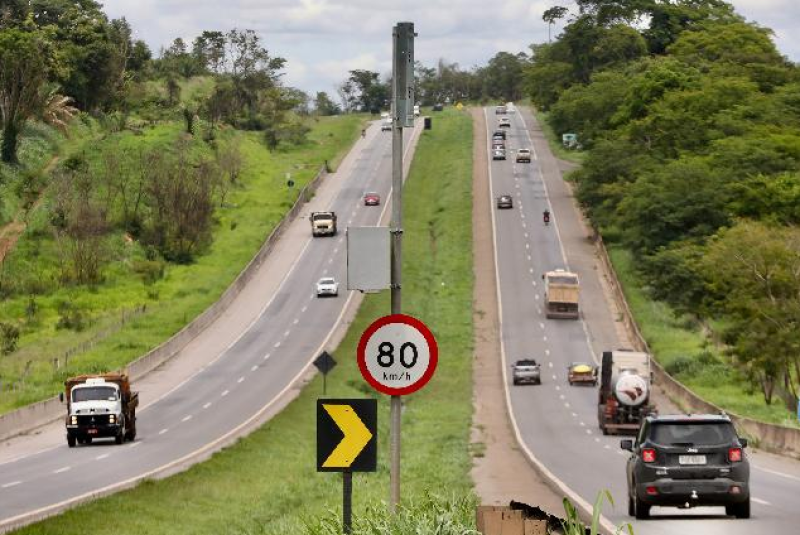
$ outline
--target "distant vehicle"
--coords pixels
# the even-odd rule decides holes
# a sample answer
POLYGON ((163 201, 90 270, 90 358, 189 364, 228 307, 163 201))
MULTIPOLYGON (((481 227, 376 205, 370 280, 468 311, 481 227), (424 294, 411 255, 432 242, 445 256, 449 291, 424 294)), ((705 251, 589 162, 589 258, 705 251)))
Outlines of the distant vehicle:
POLYGON ((512 380, 514 385, 519 385, 525 383, 541 385, 541 376, 540 365, 533 359, 521 359, 516 361, 514 365, 512 365, 512 380))
POLYGON ((492 148, 495 149, 499 148, 503 149, 507 148, 505 146, 505 140, 498 138, 492 140, 492 148))
POLYGON ((507 134, 505 130, 500 129, 493 131, 493 139, 499 138, 505 140, 507 139, 507 134))
POLYGON ((443 111, 443 109, 444 105, 441 103, 437 103, 433 105, 432 110, 432 111, 437 112, 443 111))
POLYGON ((391 131, 393 127, 393 122, 391 118, 387 117, 381 120, 381 131, 391 131))
POLYGON ((572 386, 576 384, 587 384, 592 386, 596 386, 598 382, 598 371, 597 367, 589 363, 577 362, 573 362, 568 367, 568 383, 572 386))
POLYGON ((728 415, 677 415, 647 417, 636 440, 621 440, 621 448, 632 453, 627 462, 628 514, 638 519, 648 519, 652 505, 685 508, 700 506, 724 506, 727 515, 743 519, 750 518, 749 461, 745 452, 749 442, 738 435, 728 415))
POLYGON ((376 206, 380 205, 380 195, 375 192, 366 192, 363 199, 365 206, 376 206))
POLYGON ((511 195, 501 195, 497 197, 497 209, 513 209, 513 199, 511 195))
POLYGON ((338 291, 339 285, 337 281, 332 277, 323 277, 317 282, 316 287, 316 293, 317 297, 334 296, 338 296, 338 291))
POLYGON ((507 113, 507 109, 505 105, 497 105, 495 109, 495 114, 498 115, 503 115, 507 113))
POLYGON ((604 435, 620 433, 637 434, 645 417, 656 414, 655 407, 650 404, 651 377, 650 354, 627 350, 603 351, 600 374, 600 387, 598 393, 598 425, 604 435))
POLYGON ((497 148, 492 151, 492 159, 495 160, 505 160, 506 158, 506 153, 505 149, 504 149, 497 148))
POLYGON ((515 103, 509 102, 507 103, 506 104, 507 112, 510 114, 512 114, 516 112, 516 109, 514 104, 515 103))
POLYGON ((501 117, 498 122, 498 126, 502 128, 508 128, 511 126, 511 122, 509 118, 507 117, 501 117))
POLYGON ((548 319, 558 318, 567 319, 579 319, 579 279, 577 274, 566 271, 562 269, 555 269, 557 270, 547 272, 541 276, 545 282, 544 287, 545 294, 544 296, 545 314, 548 319))
POLYGON ((337 217, 334 211, 328 211, 326 212, 312 212, 310 218, 312 230, 312 234, 314 237, 325 236, 334 236, 337 232, 337 217))
POLYGON ((420 105, 414 105, 413 112, 415 117, 419 117, 421 112, 420 111, 420 105))
POLYGON ((126 440, 135 441, 136 433, 136 419, 135 410, 139 403, 138 392, 131 391, 128 376, 124 374, 111 373, 105 374, 82 375, 70 378, 65 381, 65 392, 59 395, 62 402, 66 399, 67 405, 66 429, 68 446, 72 448, 79 444, 91 444, 94 438, 113 438, 117 444, 122 444, 126 440))
POLYGON ((531 162, 531 150, 529 149, 522 148, 517 150, 516 159, 517 164, 522 162, 529 163, 531 162))

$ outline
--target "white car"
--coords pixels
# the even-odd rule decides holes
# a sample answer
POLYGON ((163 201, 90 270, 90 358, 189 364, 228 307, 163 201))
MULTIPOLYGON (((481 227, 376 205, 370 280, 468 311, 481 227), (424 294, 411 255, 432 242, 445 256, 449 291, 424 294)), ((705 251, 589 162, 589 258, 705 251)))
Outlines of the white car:
POLYGON ((338 296, 338 291, 339 283, 332 277, 322 277, 317 283, 316 287, 316 291, 317 297, 334 296, 334 297, 338 296))
POLYGON ((499 119, 498 123, 498 127, 510 127, 511 123, 510 119, 506 117, 503 117, 499 119))

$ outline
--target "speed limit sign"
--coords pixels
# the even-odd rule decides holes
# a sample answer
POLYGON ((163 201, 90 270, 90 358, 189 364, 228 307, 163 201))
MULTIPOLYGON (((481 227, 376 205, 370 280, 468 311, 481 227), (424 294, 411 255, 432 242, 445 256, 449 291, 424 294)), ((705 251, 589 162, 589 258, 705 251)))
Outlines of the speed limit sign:
POLYGON ((413 393, 424 386, 432 377, 438 362, 438 348, 433 335, 426 325, 413 317, 401 314, 393 314, 379 319, 372 323, 362 335, 357 348, 357 361, 361 372, 366 381, 378 391, 388 395, 405 395, 413 393))

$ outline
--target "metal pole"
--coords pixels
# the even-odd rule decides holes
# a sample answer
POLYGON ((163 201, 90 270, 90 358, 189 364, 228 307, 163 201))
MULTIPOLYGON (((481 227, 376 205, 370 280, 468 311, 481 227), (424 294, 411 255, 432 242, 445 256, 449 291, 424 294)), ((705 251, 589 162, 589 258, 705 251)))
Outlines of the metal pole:
POLYGON ((347 470, 342 472, 343 480, 343 533, 348 534, 352 533, 352 471, 347 470))
MULTIPOLYGON (((399 69, 403 67, 397 64, 398 29, 395 25, 393 32, 393 99, 392 176, 392 214, 391 227, 392 231, 391 252, 391 314, 401 313, 402 225, 403 152, 403 137, 402 122, 398 105, 398 100, 404 89, 399 86, 399 69)), ((401 415, 402 401, 400 396, 392 396, 390 410, 390 512, 394 514, 400 501, 400 462, 401 440, 401 415)))

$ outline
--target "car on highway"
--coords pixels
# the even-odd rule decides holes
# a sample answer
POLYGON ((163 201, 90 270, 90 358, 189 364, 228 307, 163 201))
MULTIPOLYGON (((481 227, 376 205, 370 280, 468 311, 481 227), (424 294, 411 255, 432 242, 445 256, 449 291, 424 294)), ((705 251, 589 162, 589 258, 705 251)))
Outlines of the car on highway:
POLYGON ((508 128, 511 126, 511 122, 509 118, 507 117, 501 117, 498 121, 498 127, 503 128, 508 128))
POLYGON ((494 148, 492 152, 492 159, 495 160, 506 160, 506 153, 505 149, 498 148, 494 148))
POLYGON ((699 506, 725 506, 726 515, 742 518, 750 518, 750 465, 745 451, 747 440, 739 437, 729 417, 723 414, 679 415, 647 416, 636 439, 621 440, 621 448, 632 453, 627 462, 628 513, 638 519, 648 519, 652 506, 670 506, 684 508, 699 506))
POLYGON ((364 204, 366 206, 376 206, 380 205, 380 195, 375 192, 366 192, 363 198, 364 204))
POLYGON ((432 111, 437 112, 443 111, 443 107, 444 107, 442 103, 437 103, 433 105, 432 110, 432 111))
POLYGON ((591 364, 583 362, 572 362, 568 367, 567 373, 568 383, 572 386, 576 384, 587 384, 591 386, 596 386, 598 382, 598 368, 591 364))
POLYGON ((501 139, 493 139, 492 142, 492 149, 501 149, 505 150, 506 146, 505 145, 505 141, 501 139))
POLYGON ((516 162, 519 163, 523 162, 527 163, 531 163, 531 150, 526 148, 521 148, 517 150, 516 158, 516 162))
POLYGON ((504 194, 497 197, 497 209, 513 209, 513 199, 511 195, 504 194))
POLYGON ((506 130, 498 129, 493 132, 492 138, 495 139, 499 139, 506 140, 507 136, 506 130))
POLYGON ((322 297, 331 296, 335 297, 338 296, 338 292, 339 284, 333 277, 323 277, 317 282, 316 287, 316 293, 317 297, 322 297))
POLYGON ((535 359, 519 359, 512 366, 512 381, 514 385, 519 385, 525 383, 539 385, 541 385, 541 373, 540 366, 535 359))
POLYGON ((495 107, 495 114, 497 115, 501 115, 506 114, 507 110, 505 105, 499 105, 495 107))

